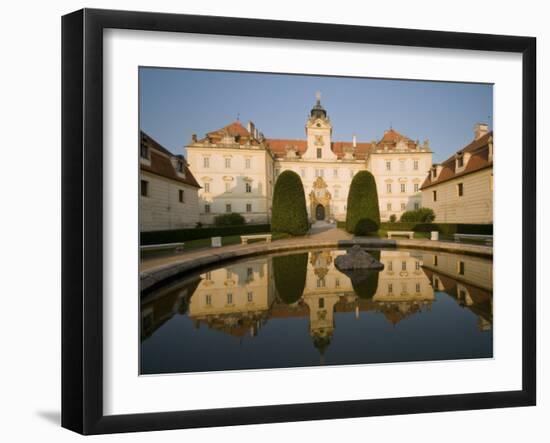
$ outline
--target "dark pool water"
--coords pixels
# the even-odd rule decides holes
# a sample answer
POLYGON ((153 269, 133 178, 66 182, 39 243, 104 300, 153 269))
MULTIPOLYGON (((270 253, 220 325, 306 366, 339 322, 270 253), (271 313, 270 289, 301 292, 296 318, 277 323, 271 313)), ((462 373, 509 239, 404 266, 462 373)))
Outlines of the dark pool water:
POLYGON ((370 251, 385 265, 381 272, 361 271, 348 276, 335 268, 334 259, 345 250, 320 250, 278 255, 266 255, 228 264, 190 276, 141 297, 141 374, 314 366, 480 358, 491 358, 493 353, 492 304, 492 261, 475 257, 441 253, 399 250, 370 251))

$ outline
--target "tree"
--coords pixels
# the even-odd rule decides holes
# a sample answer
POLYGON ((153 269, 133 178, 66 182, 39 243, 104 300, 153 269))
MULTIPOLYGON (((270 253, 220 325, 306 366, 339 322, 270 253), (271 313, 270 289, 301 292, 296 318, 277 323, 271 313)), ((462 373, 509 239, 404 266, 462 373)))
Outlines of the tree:
POLYGON ((357 235, 364 235, 378 231, 380 223, 380 216, 376 183, 372 174, 367 171, 360 171, 354 177, 351 184, 348 196, 347 205, 346 226, 346 230, 351 233, 357 235))
POLYGON ((305 235, 309 229, 309 225, 307 213, 304 189, 299 175, 292 171, 284 171, 279 176, 275 184, 273 197, 271 227, 273 232, 287 233, 293 235, 305 235))

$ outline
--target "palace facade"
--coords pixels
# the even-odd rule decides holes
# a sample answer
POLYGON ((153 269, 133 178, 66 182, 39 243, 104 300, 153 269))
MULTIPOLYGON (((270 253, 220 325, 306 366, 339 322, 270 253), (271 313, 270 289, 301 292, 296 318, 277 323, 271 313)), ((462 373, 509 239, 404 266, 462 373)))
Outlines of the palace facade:
POLYGON ((200 187, 190 170, 186 161, 182 155, 174 155, 145 133, 140 132, 140 182, 139 223, 140 231, 164 230, 191 227, 195 227, 199 219, 198 191, 200 187))
POLYGON ((493 224, 493 158, 494 154, 493 139, 493 132, 488 130, 487 124, 477 123, 474 129, 474 140, 443 162, 432 167, 422 186, 422 206, 433 209, 436 221, 443 223, 470 223, 493 224))
POLYGON ((265 223, 270 221, 273 188, 278 175, 285 170, 291 170, 300 175, 304 188, 310 220, 345 220, 348 191, 354 175, 361 170, 368 170, 374 175, 377 185, 381 218, 386 221, 394 214, 398 220, 403 211, 419 208, 422 202, 420 187, 432 165, 432 151, 427 140, 421 144, 418 140, 414 141, 391 128, 383 133, 382 139, 359 143, 354 135, 351 141, 333 141, 333 127, 327 112, 322 106, 319 95, 305 122, 305 139, 286 139, 266 138, 251 121, 245 128, 238 120, 199 139, 195 134, 187 148, 189 164, 200 186, 198 216, 202 223, 211 224, 216 215, 232 212, 242 213, 248 223, 265 223))

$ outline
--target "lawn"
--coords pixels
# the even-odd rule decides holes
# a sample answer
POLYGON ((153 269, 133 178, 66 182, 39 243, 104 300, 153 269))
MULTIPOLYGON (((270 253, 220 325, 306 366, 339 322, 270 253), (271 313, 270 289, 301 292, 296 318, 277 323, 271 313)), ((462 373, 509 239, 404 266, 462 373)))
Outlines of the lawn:
MULTIPOLYGON (((211 248, 211 239, 209 236, 208 238, 185 241, 185 244, 183 253, 201 249, 211 248)), ((168 251, 164 251, 145 251, 141 253, 141 258, 144 259, 156 258, 164 256, 169 256, 175 253, 168 251)), ((222 246, 241 244, 241 235, 232 235, 221 237, 222 246)), ((280 239, 290 238, 290 235, 282 233, 272 233, 272 241, 282 240, 280 239)), ((261 242, 266 240, 253 240, 248 243, 261 242)), ((259 235, 260 234, 252 234, 254 235, 259 235)), ((270 232, 266 232, 265 234, 270 232)))

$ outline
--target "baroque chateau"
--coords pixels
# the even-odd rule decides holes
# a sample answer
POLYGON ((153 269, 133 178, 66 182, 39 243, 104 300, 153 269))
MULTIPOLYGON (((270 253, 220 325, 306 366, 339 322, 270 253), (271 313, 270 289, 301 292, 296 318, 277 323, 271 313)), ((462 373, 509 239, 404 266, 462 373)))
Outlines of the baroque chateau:
POLYGON ((351 141, 333 141, 333 127, 327 111, 322 107, 319 92, 316 103, 312 108, 305 123, 305 139, 278 139, 265 137, 250 121, 246 128, 238 121, 206 134, 204 138, 193 137, 187 148, 189 166, 201 187, 199 194, 199 217, 201 222, 211 224, 215 215, 230 212, 241 213, 248 222, 263 223, 270 221, 272 193, 277 176, 285 170, 292 170, 300 176, 304 187, 308 212, 311 223, 320 220, 345 220, 348 190, 354 175, 360 170, 370 170, 376 179, 382 220, 387 220, 393 213, 398 218, 405 211, 421 207, 420 187, 432 165, 432 152, 427 141, 414 141, 392 129, 386 131, 381 139, 368 142, 359 142, 354 135, 351 141))
POLYGON ((140 231, 147 231, 195 227, 199 222, 206 225, 212 224, 216 215, 228 213, 242 213, 247 223, 269 223, 274 186, 279 173, 291 169, 301 177, 310 221, 345 221, 349 188, 355 173, 364 170, 370 171, 376 180, 381 220, 388 221, 393 214, 398 221, 403 212, 426 206, 434 210, 437 221, 460 223, 492 223, 492 173, 493 151, 492 133, 485 124, 476 124, 474 141, 440 165, 432 165, 432 151, 428 141, 413 140, 392 128, 385 131, 380 139, 360 143, 354 134, 349 142, 333 140, 333 127, 327 111, 321 104, 320 92, 305 121, 305 139, 284 139, 268 138, 251 122, 244 126, 238 120, 201 138, 194 134, 190 143, 186 146, 188 158, 172 154, 142 131, 140 145, 140 231))

